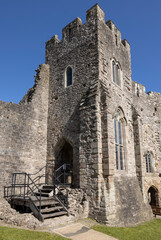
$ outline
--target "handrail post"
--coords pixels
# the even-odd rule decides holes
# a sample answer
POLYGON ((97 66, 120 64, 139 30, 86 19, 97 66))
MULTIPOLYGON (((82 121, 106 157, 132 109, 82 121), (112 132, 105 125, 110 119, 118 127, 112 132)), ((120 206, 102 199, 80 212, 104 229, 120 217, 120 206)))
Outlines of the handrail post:
POLYGON ((67 164, 63 164, 63 165, 59 167, 59 168, 54 171, 53 182, 54 191, 53 192, 57 199, 68 213, 68 196, 69 198, 68 193, 69 192, 65 183, 66 183, 66 178, 67 164), (58 194, 56 195, 56 189, 57 189, 59 193, 60 189, 58 188, 59 184, 64 187, 65 192, 65 196, 64 200, 61 200, 61 198, 59 198, 58 194))
POLYGON ((53 174, 54 172, 53 177, 53 193, 55 197, 56 194, 56 189, 55 191, 56 181, 56 171, 54 169, 53 174))
POLYGON ((67 190, 67 209, 68 207, 68 188, 67 190))
POLYGON ((39 210, 39 215, 41 212, 41 189, 40 191, 40 197, 39 210))
POLYGON ((64 182, 64 186, 65 184, 65 169, 63 174, 64 182))
POLYGON ((26 185, 26 177, 27 173, 25 171, 25 175, 24 186, 24 199, 25 201, 25 197, 26 185))
POLYGON ((27 195, 28 197, 29 187, 29 175, 28 173, 27 185, 27 195))
POLYGON ((64 163, 62 167, 63 167, 63 174, 64 186, 65 184, 65 176, 67 165, 64 163))
POLYGON ((13 172, 12 175, 12 181, 11 194, 11 199, 13 195, 13 172))
POLYGON ((15 190, 16 178, 16 172, 14 175, 14 189, 13 193, 14 191, 13 195, 15 195, 15 190))

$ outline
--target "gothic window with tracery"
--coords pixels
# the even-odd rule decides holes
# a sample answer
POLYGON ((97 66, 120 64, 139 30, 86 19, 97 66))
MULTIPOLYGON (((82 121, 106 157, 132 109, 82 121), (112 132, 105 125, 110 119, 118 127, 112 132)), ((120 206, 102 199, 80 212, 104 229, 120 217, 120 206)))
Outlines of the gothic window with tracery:
POLYGON ((152 171, 152 162, 153 158, 152 153, 149 153, 145 154, 146 170, 147 173, 151 173, 152 171))
POLYGON ((116 169, 119 170, 124 170, 124 128, 124 120, 122 111, 119 108, 118 111, 115 116, 114 121, 115 137, 115 153, 116 165, 116 169))

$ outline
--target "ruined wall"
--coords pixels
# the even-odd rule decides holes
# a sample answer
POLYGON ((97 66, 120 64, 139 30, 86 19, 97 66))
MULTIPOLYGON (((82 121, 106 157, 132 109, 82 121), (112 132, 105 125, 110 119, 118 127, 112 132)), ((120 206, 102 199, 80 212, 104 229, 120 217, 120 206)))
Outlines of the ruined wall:
POLYGON ((19 104, 0 102, 0 140, 0 167, 1 171, 0 180, 0 195, 3 196, 3 186, 11 183, 11 173, 16 172, 23 172, 34 173, 46 164, 47 133, 48 94, 49 76, 49 69, 48 65, 43 65, 39 66, 35 80, 35 84, 33 88, 28 91, 28 92, 19 104))
POLYGON ((140 176, 140 180, 142 183, 142 189, 144 196, 144 200, 148 202, 147 195, 148 189, 152 186, 158 189, 159 193, 159 206, 161 203, 161 190, 160 183, 161 163, 161 100, 160 93, 156 93, 150 92, 146 94, 143 86, 133 81, 133 90, 134 96, 133 100, 134 104, 133 105, 135 109, 135 118, 137 122, 139 131, 137 133, 138 137, 138 141, 136 141, 136 147, 139 141, 140 148, 136 148, 137 157, 139 156, 138 162, 136 162, 137 166, 138 176, 140 176), (152 154, 152 172, 146 172, 146 163, 145 156, 148 152, 152 154))

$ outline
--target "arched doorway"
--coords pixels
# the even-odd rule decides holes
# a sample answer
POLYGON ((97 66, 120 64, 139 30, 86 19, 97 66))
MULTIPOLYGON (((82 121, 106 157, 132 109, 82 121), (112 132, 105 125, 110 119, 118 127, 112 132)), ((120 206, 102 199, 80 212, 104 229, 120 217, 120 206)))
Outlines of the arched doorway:
POLYGON ((63 183, 69 184, 73 185, 73 148, 71 144, 69 143, 64 139, 63 140, 57 148, 57 149, 55 157, 55 171, 57 171, 57 175, 60 175, 59 181, 60 180, 63 183), (63 173, 65 173, 65 177, 64 175, 63 173), (62 174, 62 177, 61 175, 62 174))
POLYGON ((151 206, 158 206, 159 205, 158 202, 158 189, 153 186, 151 186, 148 191, 148 195, 149 203, 151 206))

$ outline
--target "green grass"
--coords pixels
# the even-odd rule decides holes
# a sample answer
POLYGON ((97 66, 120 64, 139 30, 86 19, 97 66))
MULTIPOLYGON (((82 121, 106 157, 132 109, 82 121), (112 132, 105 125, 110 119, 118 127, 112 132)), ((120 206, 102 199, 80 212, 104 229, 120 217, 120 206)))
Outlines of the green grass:
POLYGON ((63 240, 68 239, 57 235, 44 232, 40 232, 27 230, 21 229, 12 228, 4 227, 0 227, 0 240, 63 240))
POLYGON ((114 237, 120 240, 161 240, 161 221, 160 219, 156 219, 136 226, 134 227, 109 227, 101 225, 96 225, 91 228, 93 229, 114 237))

